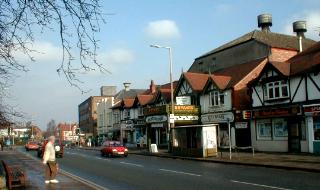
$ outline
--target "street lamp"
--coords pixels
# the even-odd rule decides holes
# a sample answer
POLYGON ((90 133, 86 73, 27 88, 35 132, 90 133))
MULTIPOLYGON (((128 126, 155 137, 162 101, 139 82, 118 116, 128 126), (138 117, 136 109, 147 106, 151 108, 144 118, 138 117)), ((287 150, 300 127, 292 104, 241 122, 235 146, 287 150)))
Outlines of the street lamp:
MULTIPOLYGON (((171 96, 171 113, 174 117, 174 105, 173 84, 172 69, 173 71, 172 66, 173 68, 172 59, 172 48, 168 46, 163 46, 152 44, 154 45, 149 45, 151 46, 149 47, 158 48, 168 49, 169 53, 169 59, 170 75, 170 80, 171 96)), ((169 140, 168 145, 169 149, 170 151, 170 147, 169 147, 171 142, 171 137, 170 139, 171 132, 171 128, 174 127, 174 121, 173 119, 173 123, 170 122, 170 125, 168 126, 169 132, 169 140), (171 126, 170 126, 171 124, 173 125, 171 126)), ((169 117, 168 120, 170 119, 169 117)))

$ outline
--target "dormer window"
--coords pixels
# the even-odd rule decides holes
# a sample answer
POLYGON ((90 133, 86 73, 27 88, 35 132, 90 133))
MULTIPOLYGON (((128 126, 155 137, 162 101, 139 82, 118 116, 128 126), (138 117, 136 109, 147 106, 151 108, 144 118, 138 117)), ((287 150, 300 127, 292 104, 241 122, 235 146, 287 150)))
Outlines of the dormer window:
POLYGON ((210 102, 210 106, 223 106, 224 104, 224 93, 217 91, 212 91, 209 93, 210 99, 209 98, 210 102))
POLYGON ((274 100, 278 99, 287 98, 289 97, 289 93, 288 82, 283 80, 281 81, 279 81, 269 82, 265 84, 264 92, 264 96, 266 100, 274 100))

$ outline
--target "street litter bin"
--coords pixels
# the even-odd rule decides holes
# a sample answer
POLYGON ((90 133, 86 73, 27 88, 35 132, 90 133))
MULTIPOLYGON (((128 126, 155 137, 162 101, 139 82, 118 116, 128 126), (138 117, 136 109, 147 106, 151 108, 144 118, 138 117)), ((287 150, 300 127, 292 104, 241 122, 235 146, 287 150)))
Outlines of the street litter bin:
POLYGON ((152 144, 150 145, 151 153, 158 153, 157 145, 156 144, 152 144))

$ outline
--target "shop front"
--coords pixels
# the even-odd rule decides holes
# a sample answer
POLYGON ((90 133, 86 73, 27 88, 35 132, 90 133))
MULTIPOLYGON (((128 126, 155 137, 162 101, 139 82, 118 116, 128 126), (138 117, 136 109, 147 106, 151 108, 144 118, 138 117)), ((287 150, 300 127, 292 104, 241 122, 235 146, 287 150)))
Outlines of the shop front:
POLYGON ((136 146, 139 147, 146 147, 147 141, 147 131, 146 124, 144 120, 139 120, 141 119, 137 120, 136 119, 134 126, 135 132, 136 146))
POLYGON ((320 104, 315 104, 313 105, 307 105, 303 106, 306 119, 308 135, 307 134, 308 138, 309 152, 311 153, 320 154, 320 104))
POLYGON ((217 125, 217 139, 218 147, 221 148, 229 147, 229 126, 230 128, 231 140, 231 144, 234 148, 235 144, 235 137, 234 120, 234 116, 233 112, 229 111, 228 112, 210 113, 201 115, 201 123, 204 124, 212 124, 217 125))
MULTIPOLYGON (((144 113, 146 117, 145 122, 146 122, 148 143, 151 144, 157 144, 161 148, 167 148, 169 139, 169 124, 170 120, 169 119, 171 112, 171 105, 163 105, 161 106, 157 106, 153 107, 145 108, 144 113)), ((198 107, 191 105, 174 105, 174 115, 172 119, 174 122, 174 128, 172 128, 172 134, 180 135, 179 126, 192 125, 198 124, 199 119, 198 115, 199 111, 198 107)), ((192 136, 192 135, 189 131, 187 135, 192 136)), ((182 132, 183 134, 186 132, 182 132)))
POLYGON ((308 152, 308 146, 306 134, 306 127, 304 118, 302 115, 301 110, 299 106, 293 106, 291 107, 279 108, 261 109, 252 111, 253 117, 251 121, 251 135, 252 143, 255 149, 259 151, 286 152, 308 152))
POLYGON ((120 132, 120 140, 122 144, 128 147, 135 147, 136 145, 135 131, 133 122, 132 120, 128 120, 120 124, 121 127, 120 132))
POLYGON ((150 143, 153 144, 157 144, 158 147, 166 147, 168 142, 167 135, 168 119, 167 115, 152 115, 154 116, 150 116, 146 117, 146 123, 149 127, 149 135, 150 143))

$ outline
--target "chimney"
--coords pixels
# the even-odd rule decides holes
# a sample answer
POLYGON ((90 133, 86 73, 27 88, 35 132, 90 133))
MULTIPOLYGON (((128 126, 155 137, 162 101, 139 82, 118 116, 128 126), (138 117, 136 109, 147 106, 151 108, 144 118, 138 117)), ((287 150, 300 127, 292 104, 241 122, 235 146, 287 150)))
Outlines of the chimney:
POLYGON ((123 83, 125 91, 129 91, 130 89, 130 87, 131 83, 129 82, 125 82, 123 83))
POLYGON ((272 25, 272 15, 270 14, 260 14, 262 15, 258 15, 257 20, 258 18, 258 27, 260 27, 262 31, 266 32, 270 32, 270 28, 272 25))
POLYGON ((152 94, 156 92, 156 86, 153 80, 151 80, 150 89, 150 91, 152 94))
POLYGON ((306 22, 307 21, 297 21, 293 23, 293 31, 296 32, 297 38, 298 36, 299 44, 299 51, 300 53, 303 49, 302 48, 302 38, 306 38, 305 37, 304 33, 307 31, 306 22))

